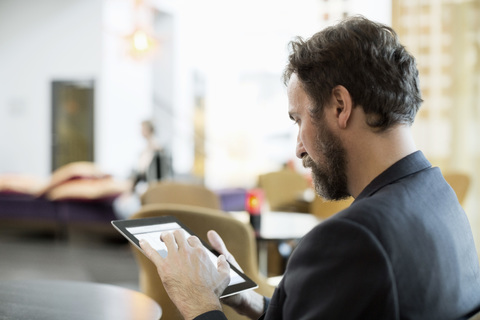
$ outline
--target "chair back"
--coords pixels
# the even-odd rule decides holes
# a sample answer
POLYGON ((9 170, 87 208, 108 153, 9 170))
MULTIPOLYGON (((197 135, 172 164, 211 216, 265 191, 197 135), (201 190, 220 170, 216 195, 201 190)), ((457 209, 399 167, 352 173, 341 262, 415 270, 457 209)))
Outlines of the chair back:
POLYGON ((480 320, 480 309, 479 311, 467 319, 470 320, 480 320))
MULTIPOLYGON (((270 286, 267 282, 265 277, 260 274, 257 262, 257 253, 256 242, 253 229, 250 225, 240 221, 230 216, 224 211, 187 205, 169 204, 150 204, 142 207, 140 211, 133 215, 132 219, 153 217, 160 216, 173 216, 177 218, 193 231, 197 236, 208 243, 206 235, 209 230, 213 230, 217 231, 224 241, 229 251, 233 254, 245 273, 254 281, 260 286, 256 291, 263 295, 270 296, 273 294, 274 287, 270 286)), ((135 257, 139 266, 139 271, 140 287, 143 292, 158 302, 162 308, 162 319, 181 319, 180 313, 168 296, 164 288, 154 264, 137 249, 132 246, 135 257)), ((224 306, 224 311, 229 319, 248 319, 239 315, 231 308, 224 306)))
POLYGON ((221 207, 220 200, 217 194, 202 185, 174 182, 158 182, 150 185, 146 191, 141 197, 141 205, 157 203, 170 203, 191 205, 209 208, 218 209, 221 207))
POLYGON ((298 200, 303 192, 309 187, 307 179, 299 173, 288 169, 272 172, 260 175, 258 179, 258 187, 262 189, 265 193, 266 200, 267 200, 272 211, 301 211, 297 208, 299 205, 298 200))
POLYGON ((310 213, 322 219, 326 219, 338 212, 348 207, 353 201, 353 197, 345 200, 335 201, 328 201, 317 195, 316 195, 314 199, 310 205, 310 213))
POLYGON ((459 201, 460 204, 463 205, 470 185, 470 176, 466 174, 457 172, 448 172, 443 174, 445 179, 455 192, 459 201))

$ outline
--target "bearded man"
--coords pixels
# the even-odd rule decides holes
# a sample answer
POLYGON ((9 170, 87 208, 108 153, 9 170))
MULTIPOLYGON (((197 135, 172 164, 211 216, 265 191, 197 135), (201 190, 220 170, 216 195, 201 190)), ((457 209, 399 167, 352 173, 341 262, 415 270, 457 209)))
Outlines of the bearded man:
MULTIPOLYGON (((312 172, 317 193, 328 199, 337 200, 350 196, 355 198, 351 206, 321 223, 303 238, 291 256, 283 277, 271 300, 249 290, 223 301, 250 318, 284 319, 465 319, 480 309, 480 279, 479 262, 469 222, 452 189, 446 182, 438 168, 434 168, 417 148, 411 133, 411 126, 422 102, 415 60, 399 42, 396 33, 390 27, 354 16, 314 35, 308 40, 298 39, 292 43, 292 50, 284 76, 287 86, 290 118, 299 126, 296 154, 312 172)), ((218 297, 228 283, 228 265, 225 258, 235 263, 219 236, 211 231, 208 236, 212 246, 224 255, 218 259, 218 268, 202 268, 202 257, 191 253, 201 243, 194 237, 186 239, 181 232, 161 236, 169 251, 167 258, 162 258, 145 242, 141 244, 147 255, 157 266, 166 290, 186 319, 225 319, 218 297)))

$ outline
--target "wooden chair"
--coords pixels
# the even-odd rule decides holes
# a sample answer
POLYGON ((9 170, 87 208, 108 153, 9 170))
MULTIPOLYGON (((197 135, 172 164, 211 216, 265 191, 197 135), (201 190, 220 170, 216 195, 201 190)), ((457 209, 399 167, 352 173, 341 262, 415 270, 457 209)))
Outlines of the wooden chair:
POLYGON ((480 309, 479 311, 467 319, 470 320, 480 320, 480 309))
MULTIPOLYGON (((208 230, 215 230, 220 234, 230 252, 234 255, 237 261, 247 275, 260 286, 256 291, 265 296, 271 296, 275 288, 267 283, 267 279, 260 274, 258 267, 256 241, 252 227, 230 216, 225 212, 219 210, 188 205, 168 204, 149 204, 144 206, 141 210, 132 216, 132 219, 160 216, 175 216, 186 225, 203 240, 208 243, 206 236, 208 230)), ((182 319, 178 310, 172 302, 165 291, 154 264, 138 250, 132 246, 134 254, 139 266, 139 271, 140 287, 143 292, 158 302, 162 308, 162 319, 182 319)), ((224 311, 228 319, 248 319, 239 315, 231 308, 224 306, 224 311)))
POLYGON ((310 205, 310 213, 322 219, 325 219, 346 208, 353 202, 353 197, 345 200, 335 201, 325 201, 321 196, 316 195, 314 199, 310 205))
MULTIPOLYGON (((320 218, 325 219, 342 210, 349 206, 353 201, 353 197, 346 200, 336 201, 327 201, 317 195, 310 205, 310 213, 311 213, 320 218)), ((460 173, 454 172, 449 172, 444 174, 445 179, 454 190, 461 205, 463 205, 465 199, 469 188, 471 179, 467 174, 460 173)))
POLYGON ((469 175, 463 173, 455 172, 448 172, 443 174, 445 179, 449 185, 453 188, 461 205, 463 205, 468 191, 469 189, 471 179, 469 175))
POLYGON ((300 201, 301 195, 309 187, 307 179, 299 173, 289 169, 283 169, 283 170, 272 172, 260 175, 258 179, 258 187, 264 191, 266 199, 272 211, 285 211, 308 212, 308 203, 300 201))
POLYGON ((171 203, 191 205, 215 209, 221 209, 220 199, 214 192, 203 186, 199 185, 175 182, 160 182, 150 185, 145 193, 141 197, 141 205, 157 203, 171 203))

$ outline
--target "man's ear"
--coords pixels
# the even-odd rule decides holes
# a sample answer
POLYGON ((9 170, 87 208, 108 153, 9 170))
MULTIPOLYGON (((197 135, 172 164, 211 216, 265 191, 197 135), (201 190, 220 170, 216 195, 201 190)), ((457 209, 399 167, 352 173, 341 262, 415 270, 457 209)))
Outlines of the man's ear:
POLYGON ((340 85, 336 85, 332 90, 332 98, 334 103, 336 119, 338 124, 340 128, 345 129, 347 126, 350 119, 352 113, 353 103, 350 94, 346 88, 340 85))

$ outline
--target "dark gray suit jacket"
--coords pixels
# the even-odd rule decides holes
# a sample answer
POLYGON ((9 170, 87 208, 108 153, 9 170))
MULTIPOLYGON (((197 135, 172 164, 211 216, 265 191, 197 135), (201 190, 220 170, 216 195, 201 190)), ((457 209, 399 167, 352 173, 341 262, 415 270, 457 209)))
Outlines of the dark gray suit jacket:
MULTIPOLYGON (((421 152, 416 152, 399 161, 380 175, 369 184, 348 208, 320 224, 302 239, 290 258, 285 274, 270 303, 264 319, 463 319, 480 308, 480 277, 479 262, 469 222, 453 191, 444 179, 438 168, 432 168, 421 152)), ((210 316, 218 317, 224 314, 212 312, 210 316)))

